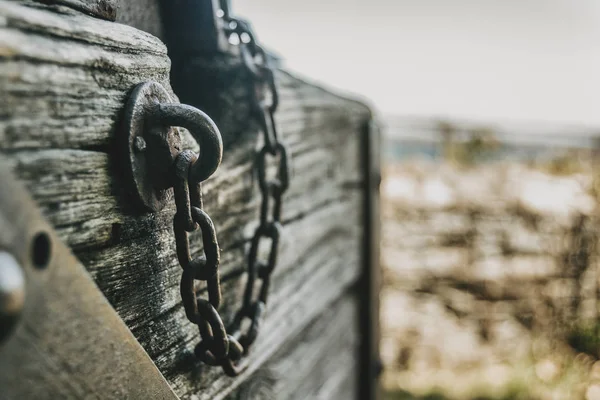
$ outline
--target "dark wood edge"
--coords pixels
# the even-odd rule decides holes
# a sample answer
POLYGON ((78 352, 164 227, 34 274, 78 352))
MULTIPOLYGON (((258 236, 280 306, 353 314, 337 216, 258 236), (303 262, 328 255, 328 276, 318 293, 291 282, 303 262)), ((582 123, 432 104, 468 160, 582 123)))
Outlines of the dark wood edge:
POLYGON ((95 17, 111 21, 115 21, 117 14, 117 0, 35 0, 43 4, 56 5, 63 5, 74 9, 95 17))
POLYGON ((361 338, 359 353, 360 364, 358 381, 358 399, 376 400, 381 398, 379 379, 382 370, 382 366, 379 354, 379 304, 380 282, 379 248, 380 230, 379 190, 381 179, 380 156, 381 139, 379 126, 371 116, 364 124, 361 134, 361 154, 364 176, 363 207, 362 220, 364 231, 362 253, 363 269, 358 286, 358 297, 360 310, 359 323, 361 338))

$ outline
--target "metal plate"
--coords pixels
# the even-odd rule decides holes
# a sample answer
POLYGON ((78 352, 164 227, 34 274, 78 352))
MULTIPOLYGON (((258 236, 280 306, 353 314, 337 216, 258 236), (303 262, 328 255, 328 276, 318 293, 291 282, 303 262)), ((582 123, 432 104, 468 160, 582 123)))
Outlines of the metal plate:
POLYGON ((163 209, 172 196, 167 183, 160 184, 168 180, 164 175, 165 171, 157 168, 165 165, 160 162, 166 158, 174 159, 173 151, 179 151, 181 141, 177 129, 151 122, 152 108, 160 103, 172 103, 171 98, 167 91, 159 84, 155 82, 147 82, 137 86, 132 92, 127 102, 121 134, 125 143, 120 147, 125 149, 124 159, 127 178, 126 187, 132 188, 130 195, 137 203, 148 211, 157 212, 163 209))
MULTIPOLYGON (((117 314, 104 297, 82 265, 59 240, 45 221, 24 189, 8 173, 8 168, 0 162, 0 252, 11 254, 20 266, 25 278, 25 300, 20 316, 5 342, 0 345, 0 399, 83 399, 91 398, 114 399, 177 399, 164 378, 117 314)), ((4 271, 0 263, 0 274, 4 271)))

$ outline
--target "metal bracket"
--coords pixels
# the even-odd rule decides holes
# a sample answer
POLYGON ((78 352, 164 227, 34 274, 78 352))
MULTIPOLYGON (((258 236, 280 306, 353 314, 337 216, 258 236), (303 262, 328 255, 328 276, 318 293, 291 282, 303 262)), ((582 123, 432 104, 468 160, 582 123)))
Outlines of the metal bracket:
POLYGON ((158 82, 145 82, 137 86, 131 94, 126 106, 123 128, 123 142, 125 168, 128 174, 127 178, 133 196, 139 204, 149 211, 157 212, 164 208, 171 197, 170 189, 173 185, 173 163, 182 150, 182 144, 179 131, 172 126, 186 127, 200 145, 201 155, 190 169, 190 182, 198 184, 213 174, 221 163, 223 147, 221 136, 215 123, 203 112, 190 106, 172 102, 170 95, 158 82))
POLYGON ((139 203, 144 206, 150 211, 159 211, 165 207, 170 197, 167 190, 169 186, 165 181, 166 177, 158 178, 166 172, 156 168, 160 164, 172 164, 176 156, 181 150, 181 139, 177 130, 153 124, 149 117, 154 106, 161 103, 172 103, 171 98, 167 91, 159 84, 154 82, 139 84, 130 95, 126 108, 123 129, 125 133, 125 156, 126 168, 129 172, 130 187, 134 189, 132 193, 139 203))
POLYGON ((178 399, 164 378, 116 312, 110 305, 85 269, 58 238, 43 218, 24 188, 9 173, 8 166, 0 165, 0 269, 0 329, 4 342, 0 344, 0 399, 114 398, 178 399))

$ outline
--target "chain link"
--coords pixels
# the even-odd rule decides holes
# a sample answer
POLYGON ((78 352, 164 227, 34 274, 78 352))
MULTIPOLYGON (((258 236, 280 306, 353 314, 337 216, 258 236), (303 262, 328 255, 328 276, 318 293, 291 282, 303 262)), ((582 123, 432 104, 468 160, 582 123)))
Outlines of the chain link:
POLYGON ((233 376, 239 374, 240 368, 233 364, 242 357, 244 349, 235 337, 228 335, 218 309, 222 299, 219 274, 220 252, 215 227, 210 217, 202 209, 201 184, 192 182, 189 178, 192 167, 197 160, 197 154, 184 149, 177 157, 174 164, 174 195, 177 211, 174 218, 174 229, 178 261, 183 269, 180 285, 180 292, 187 319, 198 326, 201 342, 195 347, 195 353, 200 360, 211 366, 221 366, 228 375, 233 376), (192 258, 190 252, 189 233, 200 229, 205 254, 192 258), (199 298, 195 286, 197 280, 206 282, 208 295, 208 299, 199 298))
POLYGON ((288 152, 285 145, 279 138, 274 116, 279 104, 279 99, 273 71, 270 66, 268 56, 262 47, 258 45, 250 24, 245 21, 227 16, 231 33, 237 34, 240 39, 240 51, 245 68, 250 78, 250 85, 249 89, 252 115, 258 124, 263 137, 263 147, 256 153, 255 168, 261 196, 260 221, 252 239, 247 262, 248 277, 242 305, 234 320, 235 335, 239 337, 246 353, 257 338, 260 328, 262 318, 265 312, 271 281, 271 276, 276 267, 281 233, 282 198, 289 185, 289 171, 288 152), (269 179, 267 173, 267 156, 274 156, 278 157, 277 176, 273 179, 269 179), (259 260, 258 255, 262 239, 271 239, 270 251, 265 261, 259 260), (245 331, 241 332, 242 321, 247 318, 251 323, 245 331), (257 279, 261 281, 258 295, 254 292, 257 279), (271 198, 274 204, 270 208, 271 198))
POLYGON ((263 137, 263 147, 256 153, 255 170, 261 195, 260 220, 252 239, 247 261, 248 276, 242 306, 236 314, 228 334, 218 310, 221 302, 221 292, 219 271, 220 255, 216 232, 212 221, 202 208, 201 184, 189 179, 198 157, 193 151, 181 151, 174 162, 174 198, 177 210, 174 220, 174 229, 178 261, 183 269, 180 286, 180 290, 186 317, 198 327, 201 339, 194 351, 199 360, 210 366, 220 366, 228 376, 237 376, 245 367, 241 361, 259 334, 262 318, 265 313, 272 273, 276 269, 281 231, 282 198, 289 185, 289 168, 287 147, 279 139, 274 117, 279 101, 273 70, 269 66, 268 55, 257 43, 248 22, 230 17, 228 6, 223 8, 223 17, 228 35, 237 34, 240 39, 239 49, 246 70, 250 78, 250 96, 252 117, 256 120, 263 137), (190 251, 189 233, 200 228, 205 254, 192 258, 190 251), (267 173, 267 157, 276 157, 278 161, 276 177, 270 180, 267 173), (270 251, 265 261, 259 260, 259 249, 263 240, 271 240, 270 251), (207 281, 207 299, 198 298, 195 281, 207 281), (260 279, 260 287, 257 293, 255 286, 260 279), (246 327, 242 327, 245 320, 249 322, 246 327))

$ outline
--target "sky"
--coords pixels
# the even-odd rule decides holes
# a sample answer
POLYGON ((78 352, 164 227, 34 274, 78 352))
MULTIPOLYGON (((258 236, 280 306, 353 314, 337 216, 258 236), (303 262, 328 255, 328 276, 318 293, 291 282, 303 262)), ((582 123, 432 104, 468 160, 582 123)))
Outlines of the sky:
POLYGON ((364 96, 383 114, 461 118, 489 121, 519 121, 572 124, 600 127, 600 0, 232 0, 233 13, 250 19, 261 42, 283 56, 285 67, 333 88, 364 96))

